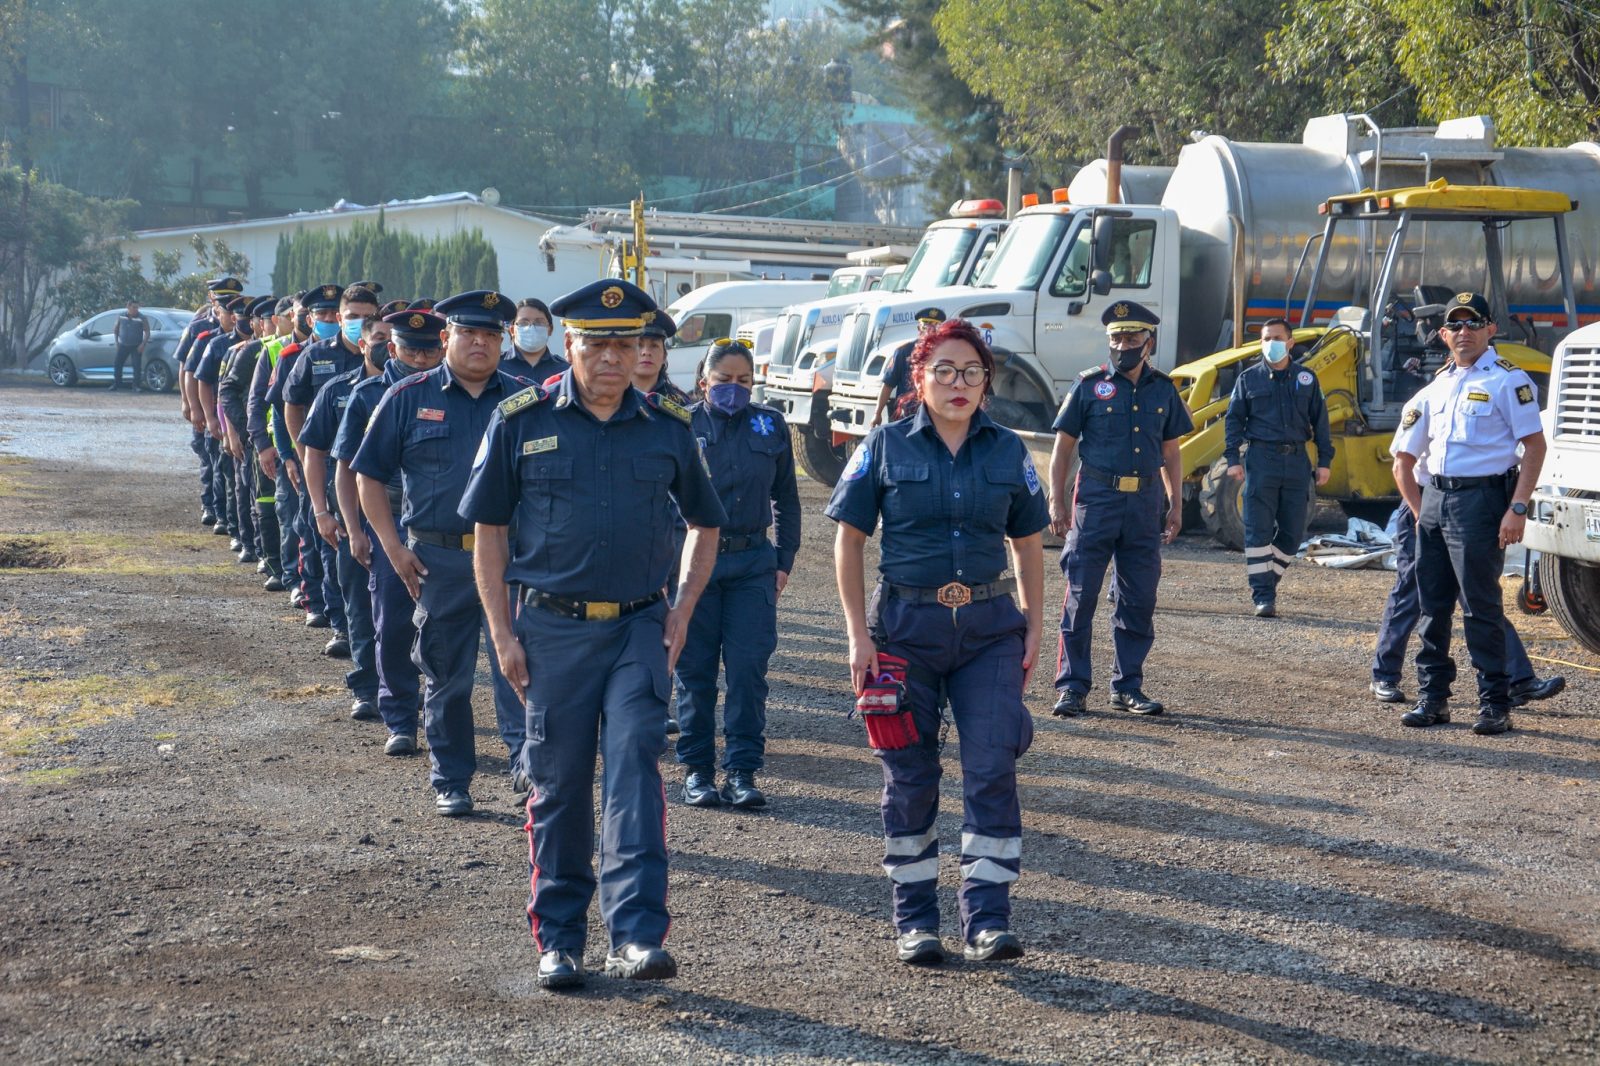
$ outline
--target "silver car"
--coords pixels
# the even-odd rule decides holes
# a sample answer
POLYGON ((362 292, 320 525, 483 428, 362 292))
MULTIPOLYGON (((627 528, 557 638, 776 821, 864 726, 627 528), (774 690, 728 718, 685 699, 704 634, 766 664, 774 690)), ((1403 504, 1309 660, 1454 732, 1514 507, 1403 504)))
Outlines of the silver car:
MULTIPOLYGON (((109 382, 115 378, 116 346, 113 324, 126 308, 119 308, 98 314, 64 331, 51 341, 45 352, 34 360, 30 368, 44 370, 55 384, 68 387, 80 381, 109 382)), ((138 383, 145 389, 158 392, 170 390, 177 379, 177 365, 172 356, 182 332, 192 318, 192 311, 169 308, 140 308, 141 315, 149 319, 151 331, 143 357, 143 369, 138 383)), ((125 380, 132 378, 131 361, 126 368, 125 380)))

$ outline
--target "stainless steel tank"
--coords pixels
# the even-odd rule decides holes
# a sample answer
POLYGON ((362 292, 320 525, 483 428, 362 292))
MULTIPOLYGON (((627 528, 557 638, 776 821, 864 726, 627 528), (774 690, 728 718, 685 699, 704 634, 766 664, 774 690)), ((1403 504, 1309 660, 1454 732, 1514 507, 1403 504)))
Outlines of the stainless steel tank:
MULTIPOLYGON (((1238 311, 1247 323, 1286 313, 1297 322, 1318 249, 1313 247, 1297 280, 1294 275, 1308 241, 1320 238, 1324 224, 1316 209, 1326 198, 1370 188, 1415 186, 1443 177, 1453 184, 1524 186, 1564 191, 1581 205, 1567 220, 1580 314, 1600 312, 1596 260, 1600 255, 1600 147, 1587 143, 1564 149, 1497 149, 1492 123, 1480 118, 1455 120, 1436 128, 1387 130, 1378 138, 1357 115, 1313 118, 1299 144, 1243 143, 1212 135, 1184 148, 1161 202, 1176 213, 1182 230, 1178 357, 1183 362, 1231 345, 1238 311), (1241 292, 1234 292, 1234 277, 1242 279, 1241 292)), ((1386 223, 1341 224, 1318 292, 1314 318, 1324 320, 1341 306, 1369 307, 1397 294, 1408 299, 1415 284, 1439 285, 1453 292, 1487 286, 1481 228, 1477 224, 1429 223, 1417 226, 1398 264, 1395 293, 1372 294, 1373 276, 1392 227, 1386 223)), ((1502 233, 1509 307, 1546 325, 1539 346, 1548 348, 1574 324, 1563 324, 1553 226, 1546 220, 1517 222, 1502 233)))
MULTIPOLYGON (((1121 171, 1119 203, 1159 204, 1175 168, 1170 166, 1124 165, 1121 171)), ((1100 204, 1106 202, 1108 161, 1102 157, 1092 161, 1080 169, 1068 185, 1069 201, 1074 204, 1100 204)))

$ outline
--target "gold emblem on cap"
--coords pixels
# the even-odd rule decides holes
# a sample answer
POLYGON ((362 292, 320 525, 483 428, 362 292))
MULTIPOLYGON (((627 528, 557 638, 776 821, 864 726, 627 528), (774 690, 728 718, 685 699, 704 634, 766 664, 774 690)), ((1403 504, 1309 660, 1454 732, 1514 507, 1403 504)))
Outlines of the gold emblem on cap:
POLYGON ((1463 305, 1470 304, 1473 298, 1473 294, 1464 292, 1459 294, 1455 298, 1456 302, 1463 305))
POLYGON ((483 297, 482 306, 487 309, 495 307, 499 301, 498 293, 490 292, 483 297))
POLYGON ((413 329, 422 329, 426 324, 426 318, 421 314, 413 314, 409 320, 409 326, 413 329))
POLYGON ((1130 309, 1126 303, 1119 303, 1112 308, 1113 315, 1118 318, 1124 318, 1128 316, 1130 309))
POLYGON ((323 297, 330 299, 335 298, 339 295, 336 287, 330 285, 323 288, 322 293, 323 297))
POLYGON ((600 300, 603 306, 609 309, 615 308, 622 303, 624 295, 621 289, 615 286, 612 286, 605 289, 600 296, 600 300))

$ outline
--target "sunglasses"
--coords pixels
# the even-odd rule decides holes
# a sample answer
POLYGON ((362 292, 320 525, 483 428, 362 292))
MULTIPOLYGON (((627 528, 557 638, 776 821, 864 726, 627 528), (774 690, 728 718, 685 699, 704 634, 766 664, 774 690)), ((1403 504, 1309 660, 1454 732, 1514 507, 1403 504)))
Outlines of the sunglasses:
POLYGON ((749 350, 753 350, 753 341, 747 338, 720 338, 713 342, 713 348, 719 348, 731 345, 737 345, 749 350))
POLYGON ((1480 318, 1447 321, 1440 328, 1442 332, 1456 332, 1462 330, 1470 330, 1474 331, 1485 328, 1489 324, 1488 320, 1480 318))

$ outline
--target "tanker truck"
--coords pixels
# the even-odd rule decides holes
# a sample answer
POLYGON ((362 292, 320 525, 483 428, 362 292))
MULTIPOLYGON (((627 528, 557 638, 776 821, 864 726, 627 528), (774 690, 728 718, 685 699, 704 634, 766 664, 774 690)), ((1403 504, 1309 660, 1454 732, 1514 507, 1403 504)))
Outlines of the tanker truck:
MULTIPOLYGON (((1367 116, 1334 115, 1308 121, 1300 144, 1245 144, 1212 135, 1185 147, 1158 204, 1075 203, 1069 195, 1021 211, 977 283, 881 304, 863 322, 843 325, 830 422, 841 435, 864 436, 890 351, 914 333, 898 319, 915 305, 933 304, 980 325, 997 351, 994 416, 1017 429, 1043 431, 1077 374, 1105 358, 1102 309, 1121 298, 1145 304, 1162 318, 1154 362, 1181 379, 1197 418, 1196 440, 1185 442, 1186 500, 1192 518, 1201 518, 1200 493, 1221 452, 1220 423, 1234 376, 1259 353, 1250 326, 1276 315, 1303 322, 1300 344, 1312 347, 1335 325, 1362 340, 1349 355, 1362 361, 1406 345, 1382 312, 1400 296, 1399 322, 1421 296, 1442 299, 1464 289, 1498 289, 1503 330, 1529 343, 1528 366, 1538 374, 1547 370, 1546 352, 1575 321, 1564 304, 1555 226, 1492 216, 1419 217, 1389 254, 1400 211, 1341 204, 1338 230, 1325 242, 1326 204, 1370 188, 1423 187, 1444 177, 1450 185, 1542 187, 1594 205, 1600 194, 1600 148, 1588 143, 1565 149, 1496 148, 1492 122, 1483 118, 1452 120, 1436 128, 1380 130, 1367 116), (1491 257, 1486 220, 1498 239, 1491 257)), ((1577 294, 1582 315, 1596 312, 1595 250, 1600 247, 1600 211, 1572 216, 1573 242, 1584 257, 1577 294)), ((1395 490, 1387 472, 1345 481, 1323 490, 1358 511, 1391 505, 1395 490)), ((1211 525, 1224 543, 1242 543, 1234 499, 1224 499, 1213 480, 1211 525)), ((1348 433, 1383 434, 1389 413, 1348 419, 1348 433)), ((1323 387, 1367 381, 1372 368, 1345 369, 1342 362, 1323 387)), ((1351 410, 1361 416, 1369 385, 1359 383, 1351 410)))

